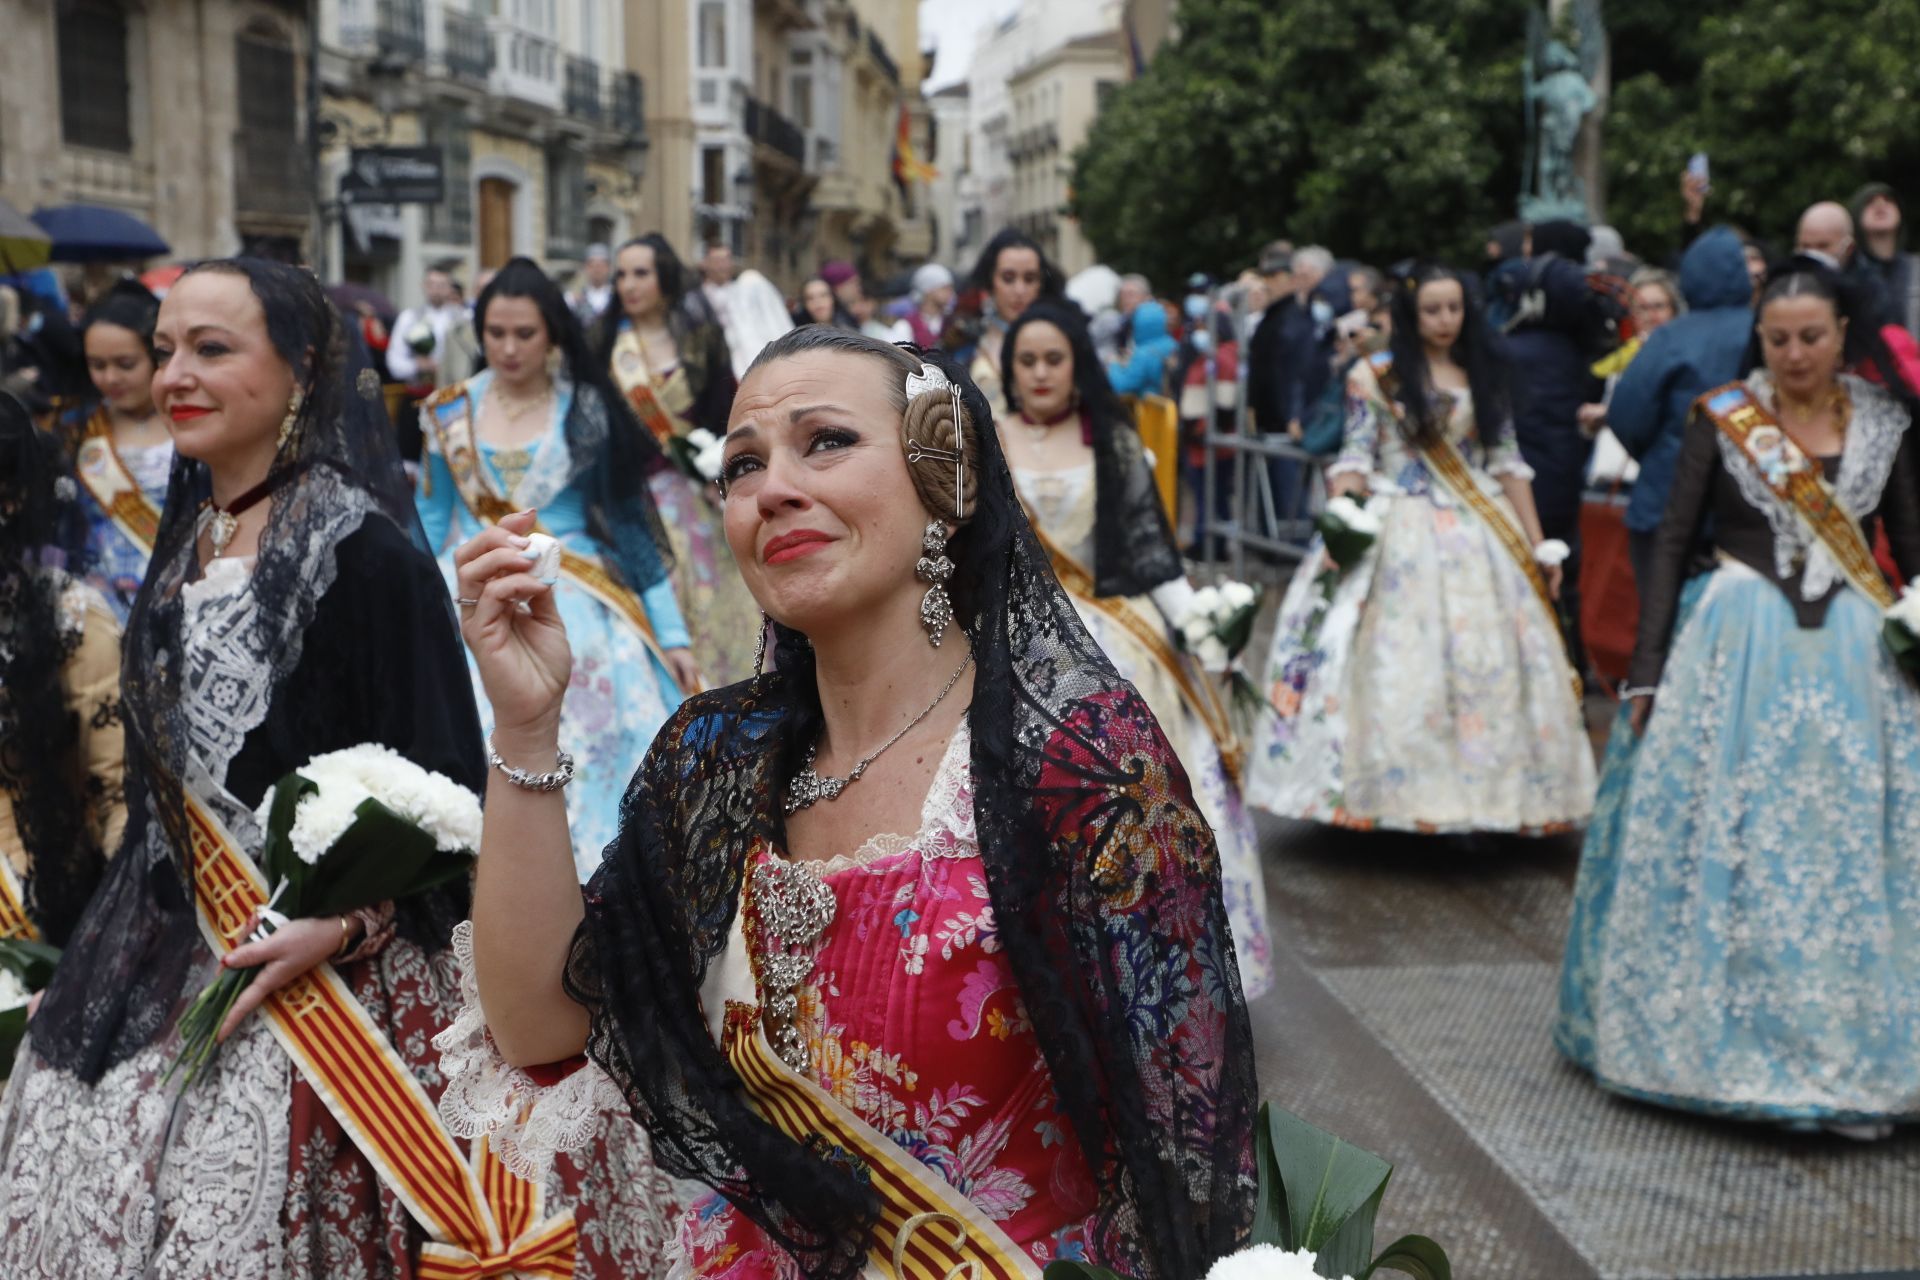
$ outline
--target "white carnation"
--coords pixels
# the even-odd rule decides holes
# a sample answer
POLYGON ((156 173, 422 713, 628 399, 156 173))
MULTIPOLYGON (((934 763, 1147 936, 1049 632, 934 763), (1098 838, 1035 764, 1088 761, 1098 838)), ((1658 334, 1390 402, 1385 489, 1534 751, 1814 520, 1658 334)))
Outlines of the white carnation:
POLYGON ((1181 630, 1187 648, 1191 651, 1215 634, 1212 619, 1196 611, 1189 615, 1182 625, 1181 630))
POLYGON ((1256 595, 1254 588, 1249 584, 1237 582, 1227 582, 1221 588, 1221 593, 1227 606, 1234 610, 1242 609, 1254 602, 1256 595))
POLYGON ((11 969, 0 967, 0 1011, 8 1011, 27 1004, 32 996, 11 969))
POLYGON ((1901 626, 1911 634, 1920 638, 1920 584, 1910 584, 1905 587, 1899 600, 1886 610, 1885 617, 1901 626))
POLYGON ((1314 1270, 1315 1255, 1309 1251, 1290 1252, 1273 1245, 1255 1245, 1218 1260, 1207 1274, 1206 1280, 1322 1280, 1314 1270))
MULTIPOLYGON (((363 745, 317 756, 297 771, 319 788, 299 802, 289 836, 297 855, 310 864, 317 863, 352 825, 363 802, 374 798, 433 837, 441 852, 476 851, 480 845, 482 817, 477 795, 443 775, 423 768, 389 748, 376 744, 363 745)), ((255 814, 263 826, 269 821, 274 792, 270 791, 255 814)))
POLYGON ((1210 618, 1219 610, 1222 600, 1220 589, 1214 586, 1207 586, 1198 589, 1193 594, 1190 607, 1195 615, 1210 618))
POLYGON ((1203 668, 1210 672, 1225 672, 1231 662, 1231 656, 1226 646, 1217 636, 1209 635, 1194 647, 1193 652, 1203 668))
POLYGON ((1376 537, 1381 533, 1382 525, 1379 515, 1346 494, 1329 499, 1324 514, 1339 524, 1356 533, 1376 537))

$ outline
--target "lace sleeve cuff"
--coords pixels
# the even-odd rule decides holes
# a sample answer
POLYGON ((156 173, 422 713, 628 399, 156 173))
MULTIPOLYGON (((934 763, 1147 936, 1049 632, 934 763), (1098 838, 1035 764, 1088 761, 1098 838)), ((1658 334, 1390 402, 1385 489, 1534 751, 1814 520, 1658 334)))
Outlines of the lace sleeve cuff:
POLYGON ((485 1135, 504 1165, 521 1178, 541 1185, 555 1155, 585 1149, 599 1130, 605 1113, 626 1114, 629 1106, 619 1086, 600 1067, 582 1059, 576 1068, 515 1068, 503 1058, 487 1030, 474 979, 471 922, 463 922, 453 931, 453 946, 460 973, 461 1005, 453 1022, 433 1039, 447 1083, 438 1107, 442 1118, 455 1135, 470 1139, 485 1135))
POLYGON ((1509 454, 1497 454, 1489 460, 1486 470, 1489 475, 1496 477, 1509 477, 1531 482, 1535 477, 1535 471, 1522 458, 1516 450, 1509 454))
POLYGON ((1338 459, 1328 467, 1326 473, 1328 478, 1344 474, 1353 474, 1365 476, 1371 474, 1372 468, 1371 461, 1353 458, 1338 459))

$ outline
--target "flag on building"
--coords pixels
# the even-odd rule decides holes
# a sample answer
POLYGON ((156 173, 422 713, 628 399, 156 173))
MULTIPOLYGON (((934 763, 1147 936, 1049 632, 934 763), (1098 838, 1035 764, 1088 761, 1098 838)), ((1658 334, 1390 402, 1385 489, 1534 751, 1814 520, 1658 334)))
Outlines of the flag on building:
POLYGON ((902 102, 899 109, 896 137, 892 155, 892 174, 903 195, 912 184, 931 181, 939 175, 936 168, 918 159, 914 149, 911 133, 911 115, 907 104, 902 102))

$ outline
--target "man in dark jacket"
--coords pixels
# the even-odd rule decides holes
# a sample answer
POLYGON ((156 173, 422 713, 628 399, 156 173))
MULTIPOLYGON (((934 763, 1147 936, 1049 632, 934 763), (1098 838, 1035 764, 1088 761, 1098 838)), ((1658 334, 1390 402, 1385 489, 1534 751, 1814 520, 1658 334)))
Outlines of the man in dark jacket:
POLYGON ((1622 373, 1609 404, 1608 419, 1613 432, 1641 466, 1624 517, 1636 583, 1648 582, 1655 533, 1662 521, 1689 413, 1697 397, 1738 377, 1752 331, 1751 284, 1741 238, 1730 228, 1718 225, 1691 243, 1681 261, 1680 287, 1690 310, 1656 330, 1622 373))
POLYGON ((1311 320, 1297 298, 1291 251, 1276 244, 1263 249, 1258 267, 1268 290, 1269 301, 1250 340, 1248 351, 1248 400, 1256 430, 1263 434, 1298 433, 1302 410, 1300 372, 1294 359, 1311 335, 1311 320))
POLYGON ((1544 537, 1565 542, 1573 553, 1566 563, 1560 604, 1575 670, 1584 670, 1585 656, 1579 633, 1579 527, 1586 471, 1593 443, 1578 423, 1581 405, 1599 400, 1604 385, 1591 371, 1591 363, 1605 353, 1600 336, 1606 331, 1600 301, 1589 287, 1583 263, 1589 238, 1585 229, 1569 222, 1547 222, 1533 228, 1533 256, 1513 305, 1508 337, 1515 433, 1523 458, 1534 471, 1533 490, 1544 537))
POLYGON ((1894 191, 1888 184, 1875 182, 1861 188, 1848 204, 1859 233, 1855 260, 1863 270, 1877 277, 1886 297, 1892 321, 1906 328, 1915 337, 1920 339, 1920 258, 1904 249, 1904 212, 1894 191))

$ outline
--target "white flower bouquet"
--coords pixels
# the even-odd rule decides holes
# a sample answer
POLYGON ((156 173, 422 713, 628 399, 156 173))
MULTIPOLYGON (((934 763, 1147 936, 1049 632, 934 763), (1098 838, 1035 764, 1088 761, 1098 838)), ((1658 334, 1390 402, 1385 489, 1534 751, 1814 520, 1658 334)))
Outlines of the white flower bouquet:
POLYGON ((1340 582, 1360 561, 1377 540, 1384 527, 1379 513, 1353 497, 1342 495, 1331 499, 1316 521, 1329 564, 1315 579, 1321 596, 1302 634, 1301 647, 1309 652, 1315 649, 1319 632, 1340 582))
POLYGON ((720 477, 724 450, 723 441, 706 428, 695 428, 684 435, 674 434, 667 439, 667 450, 674 463, 690 478, 702 483, 716 483, 720 477))
MULTIPOLYGON (((1406 1235, 1374 1255, 1374 1224, 1393 1167, 1379 1157, 1344 1142, 1284 1110, 1264 1104, 1255 1127, 1254 1144, 1259 1187, 1253 1227, 1248 1247, 1215 1261, 1205 1280, 1370 1280, 1386 1271, 1426 1280, 1451 1280, 1450 1262, 1441 1246, 1425 1236, 1406 1235)), ((1126 1280, 1111 1271, 1079 1261, 1059 1261, 1046 1267, 1044 1280, 1126 1280)))
POLYGON ((431 354, 436 345, 436 336, 429 322, 424 319, 418 319, 408 328, 404 339, 411 351, 416 355, 423 356, 431 354))
POLYGON ((1238 664, 1238 659, 1249 643, 1261 601, 1261 593, 1249 584, 1229 581, 1196 590, 1175 633, 1180 648, 1192 655, 1204 672, 1228 680, 1230 704, 1240 721, 1235 732, 1244 732, 1266 704, 1238 664))
MULTIPOLYGON (((279 781, 266 795, 255 814, 266 834, 259 862, 271 896, 249 941, 263 940, 291 918, 334 915, 417 894, 467 874, 480 842, 482 820, 479 799, 473 792, 379 744, 366 744, 317 756, 279 781)), ((225 968, 183 1013, 180 1022, 182 1048, 168 1074, 185 1068, 187 1082, 215 1054, 217 1030, 257 971, 225 968)))
POLYGON ((1884 612, 1882 638, 1898 665, 1911 677, 1920 678, 1920 584, 1909 583, 1904 589, 1900 598, 1884 612))
POLYGON ((1181 648, 1194 656, 1203 669, 1213 674, 1225 675, 1249 641, 1260 600, 1259 592, 1248 584, 1229 581, 1216 586, 1203 587, 1194 591, 1177 633, 1181 648))
POLYGON ((60 955, 59 949, 44 943, 14 938, 0 939, 0 1082, 9 1078, 27 1023, 27 1006, 33 995, 45 989, 60 955))

